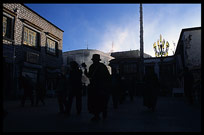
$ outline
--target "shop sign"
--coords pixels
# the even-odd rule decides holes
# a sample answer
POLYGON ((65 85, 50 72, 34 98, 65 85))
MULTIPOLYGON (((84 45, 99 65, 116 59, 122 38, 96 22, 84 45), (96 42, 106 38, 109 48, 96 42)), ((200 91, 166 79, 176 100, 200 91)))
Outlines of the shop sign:
POLYGON ((31 63, 38 64, 39 58, 39 54, 31 52, 27 52, 26 61, 31 63))

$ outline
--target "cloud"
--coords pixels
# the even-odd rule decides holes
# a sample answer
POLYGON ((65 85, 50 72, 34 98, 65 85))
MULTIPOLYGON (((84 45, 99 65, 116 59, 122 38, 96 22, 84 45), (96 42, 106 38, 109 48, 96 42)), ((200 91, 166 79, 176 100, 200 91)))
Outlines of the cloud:
MULTIPOLYGON (((179 39, 181 31, 184 28, 198 27, 201 26, 201 21, 200 16, 201 12, 198 7, 195 12, 195 8, 186 8, 186 5, 175 5, 172 12, 172 6, 168 5, 163 5, 163 7, 153 11, 146 6, 143 7, 144 13, 143 23, 144 31, 144 52, 154 57, 155 55, 153 48, 153 43, 158 41, 161 33, 164 39, 170 43, 169 52, 169 56, 172 55, 176 48, 173 43, 175 43, 176 46, 179 39), (182 15, 181 11, 186 13, 182 15)), ((114 44, 114 48, 113 46, 114 51, 124 51, 131 50, 140 49, 140 41, 139 36, 140 32, 139 25, 139 16, 135 17, 129 18, 128 19, 124 17, 122 21, 115 24, 108 24, 105 29, 105 31, 101 37, 98 49, 109 53, 112 48, 112 41, 114 44)))
POLYGON ((107 26, 105 31, 101 39, 101 41, 99 45, 99 50, 101 50, 105 52, 110 52, 112 49, 112 43, 113 45, 113 51, 125 51, 129 50, 138 49, 139 45, 137 40, 139 40, 139 35, 137 34, 137 30, 136 30, 138 26, 134 24, 135 20, 133 20, 128 23, 127 21, 125 25, 121 24, 113 24, 115 25, 110 24, 107 26))
MULTIPOLYGON (((160 33, 164 39, 170 43, 169 51, 169 55, 173 55, 173 50, 174 52, 176 48, 173 43, 175 43, 175 45, 177 45, 181 32, 182 29, 186 28, 197 27, 201 26, 201 19, 200 21, 201 15, 200 8, 194 7, 188 8, 186 7, 191 5, 173 5, 174 10, 172 12, 172 6, 166 5, 164 5, 161 9, 160 7, 158 12, 151 12, 147 11, 144 15, 144 46, 145 44, 144 51, 147 53, 153 56, 154 56, 153 45, 153 43, 157 41, 159 39, 160 33), (184 14, 180 12, 185 12, 185 14, 184 14)), ((146 10, 150 10, 148 9, 146 8, 146 10)))

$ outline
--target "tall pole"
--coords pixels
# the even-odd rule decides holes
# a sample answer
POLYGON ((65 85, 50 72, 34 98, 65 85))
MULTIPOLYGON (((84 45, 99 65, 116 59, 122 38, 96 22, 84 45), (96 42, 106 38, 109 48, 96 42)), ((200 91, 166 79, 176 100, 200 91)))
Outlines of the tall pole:
POLYGON ((143 38, 143 13, 142 4, 140 4, 140 74, 141 72, 140 77, 141 81, 142 80, 144 73, 144 66, 143 51, 144 47, 142 46, 144 45, 143 38))

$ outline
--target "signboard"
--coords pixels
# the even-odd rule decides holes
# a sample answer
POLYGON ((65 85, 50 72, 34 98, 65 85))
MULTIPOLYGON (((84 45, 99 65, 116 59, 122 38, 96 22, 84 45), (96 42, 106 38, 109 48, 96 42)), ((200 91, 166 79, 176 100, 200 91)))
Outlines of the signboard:
POLYGON ((39 54, 31 52, 27 52, 26 59, 26 61, 31 63, 38 64, 39 60, 39 54))

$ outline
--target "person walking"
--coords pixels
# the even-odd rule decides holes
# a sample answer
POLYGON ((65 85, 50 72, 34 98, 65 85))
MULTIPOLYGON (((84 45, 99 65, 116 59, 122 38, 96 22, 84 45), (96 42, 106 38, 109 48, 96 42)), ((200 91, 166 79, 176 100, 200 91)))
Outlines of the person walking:
POLYGON ((64 75, 60 72, 59 72, 57 76, 57 85, 56 94, 58 102, 59 108, 59 113, 61 114, 65 113, 66 103, 67 92, 66 85, 66 79, 64 75))
POLYGON ((28 75, 24 76, 21 76, 20 80, 21 86, 23 89, 23 94, 21 102, 21 106, 24 107, 26 98, 29 98, 31 102, 31 106, 35 105, 34 104, 33 91, 33 83, 31 79, 28 75))
POLYGON ((144 106, 148 107, 150 109, 154 112, 156 107, 158 94, 159 90, 159 82, 157 76, 154 71, 154 69, 153 67, 151 71, 151 69, 147 70, 145 75, 144 77, 145 87, 143 95, 143 100, 144 106))
POLYGON ((37 107, 40 100, 44 106, 45 104, 44 100, 46 93, 46 89, 45 82, 41 79, 39 79, 37 83, 36 90, 36 105, 37 107))
POLYGON ((111 91, 113 106, 114 109, 117 109, 119 104, 119 100, 122 92, 120 91, 122 90, 121 87, 121 83, 120 76, 117 72, 116 69, 112 69, 112 73, 111 77, 112 83, 111 91))
POLYGON ((93 54, 92 59, 93 63, 89 68, 89 72, 87 72, 86 66, 84 66, 85 70, 84 72, 86 76, 90 79, 90 83, 88 87, 88 109, 90 113, 94 115, 94 117, 90 120, 94 121, 96 121, 100 120, 100 114, 102 111, 103 117, 103 119, 106 119, 107 115, 107 108, 109 93, 109 89, 111 82, 110 74, 106 66, 102 63, 100 63, 101 59, 99 54, 93 54))
POLYGON ((69 85, 69 89, 68 100, 66 112, 69 115, 70 114, 73 101, 74 97, 76 97, 76 104, 77 114, 79 115, 81 114, 82 106, 82 80, 81 82, 82 76, 82 72, 79 68, 79 66, 77 62, 75 61, 71 61, 70 64, 71 69, 70 70, 68 81, 69 85))

